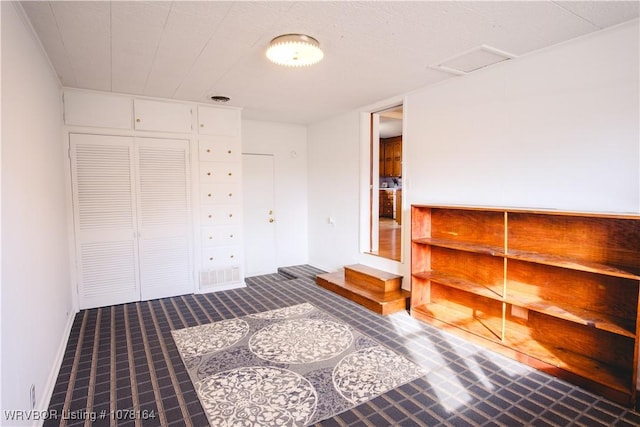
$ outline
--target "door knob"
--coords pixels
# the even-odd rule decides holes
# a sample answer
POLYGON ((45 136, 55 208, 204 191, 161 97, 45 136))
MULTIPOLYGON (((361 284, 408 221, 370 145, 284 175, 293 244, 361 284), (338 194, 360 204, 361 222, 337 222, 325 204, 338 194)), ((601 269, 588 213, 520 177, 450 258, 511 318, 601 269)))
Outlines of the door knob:
POLYGON ((271 223, 272 223, 276 220, 274 218, 270 218, 269 221, 271 223))

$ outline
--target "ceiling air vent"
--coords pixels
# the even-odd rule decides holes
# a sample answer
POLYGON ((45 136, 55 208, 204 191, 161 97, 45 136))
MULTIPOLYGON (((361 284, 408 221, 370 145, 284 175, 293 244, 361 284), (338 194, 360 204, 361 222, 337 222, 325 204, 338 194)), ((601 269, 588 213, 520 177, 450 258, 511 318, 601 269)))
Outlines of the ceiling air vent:
POLYGON ((464 75, 482 68, 515 58, 516 56, 506 52, 482 44, 481 46, 474 48, 455 56, 445 60, 434 66, 432 68, 453 74, 460 75, 464 75))

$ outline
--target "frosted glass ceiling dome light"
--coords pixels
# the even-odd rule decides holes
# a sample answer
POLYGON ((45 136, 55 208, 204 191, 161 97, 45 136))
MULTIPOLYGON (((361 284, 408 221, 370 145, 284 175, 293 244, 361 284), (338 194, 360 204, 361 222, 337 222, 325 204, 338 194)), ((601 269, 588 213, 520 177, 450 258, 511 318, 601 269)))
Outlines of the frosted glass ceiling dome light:
POLYGON ((287 66, 295 67, 312 65, 322 60, 324 55, 317 40, 312 37, 301 34, 287 34, 276 37, 272 40, 269 47, 266 52, 268 59, 277 64, 287 66))

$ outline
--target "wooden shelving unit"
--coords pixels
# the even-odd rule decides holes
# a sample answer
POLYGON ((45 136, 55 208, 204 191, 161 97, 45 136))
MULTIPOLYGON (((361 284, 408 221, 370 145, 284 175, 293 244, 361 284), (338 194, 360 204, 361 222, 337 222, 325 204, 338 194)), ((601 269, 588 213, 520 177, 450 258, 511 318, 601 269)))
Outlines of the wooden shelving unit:
POLYGON ((531 365, 567 379, 625 405, 635 405, 638 368, 638 307, 640 287, 640 216, 472 207, 412 205, 411 312, 414 317, 459 334, 531 365))

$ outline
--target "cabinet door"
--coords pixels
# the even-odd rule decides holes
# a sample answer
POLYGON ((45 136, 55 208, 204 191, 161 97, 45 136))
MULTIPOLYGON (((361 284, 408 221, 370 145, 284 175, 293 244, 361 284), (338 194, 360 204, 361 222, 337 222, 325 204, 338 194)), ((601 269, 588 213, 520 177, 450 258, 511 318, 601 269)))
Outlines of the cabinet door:
POLYGON ((125 96, 77 91, 71 90, 67 90, 64 94, 64 120, 67 125, 85 126, 124 129, 131 129, 132 125, 132 99, 125 96))
POLYGON ((393 153, 393 149, 392 145, 393 144, 388 141, 386 141, 384 145, 385 147, 384 151, 385 153, 385 167, 384 165, 385 172, 385 177, 392 176, 393 172, 393 160, 394 162, 393 153))
POLYGON ((72 185, 79 290, 79 303, 81 309, 129 302, 139 300, 140 291, 138 265, 138 249, 136 235, 136 207, 134 190, 134 140, 130 137, 105 136, 78 134, 70 134, 70 144, 72 185))
POLYGON ((240 110, 228 108, 214 107, 198 106, 198 130, 200 134, 226 136, 230 136, 235 137, 240 135, 240 110))
POLYGON ((189 142, 185 140, 171 140, 148 138, 138 138, 136 142, 138 169, 137 191, 140 262, 141 298, 145 300, 184 294, 193 292, 192 270, 191 210, 189 172, 189 142))
POLYGON ((402 175, 402 140, 396 140, 391 144, 392 158, 393 158, 392 163, 392 169, 391 176, 397 177, 402 175))
POLYGON ((383 217, 393 218, 394 207, 393 202, 394 199, 392 191, 380 190, 380 203, 379 201, 380 216, 383 217))
POLYGON ((385 146, 384 142, 381 141, 379 145, 379 176, 383 177, 387 176, 385 172, 385 146))
POLYGON ((182 133, 190 133, 192 130, 192 107, 187 104, 139 99, 135 99, 134 103, 135 117, 135 130, 156 131, 182 133))

